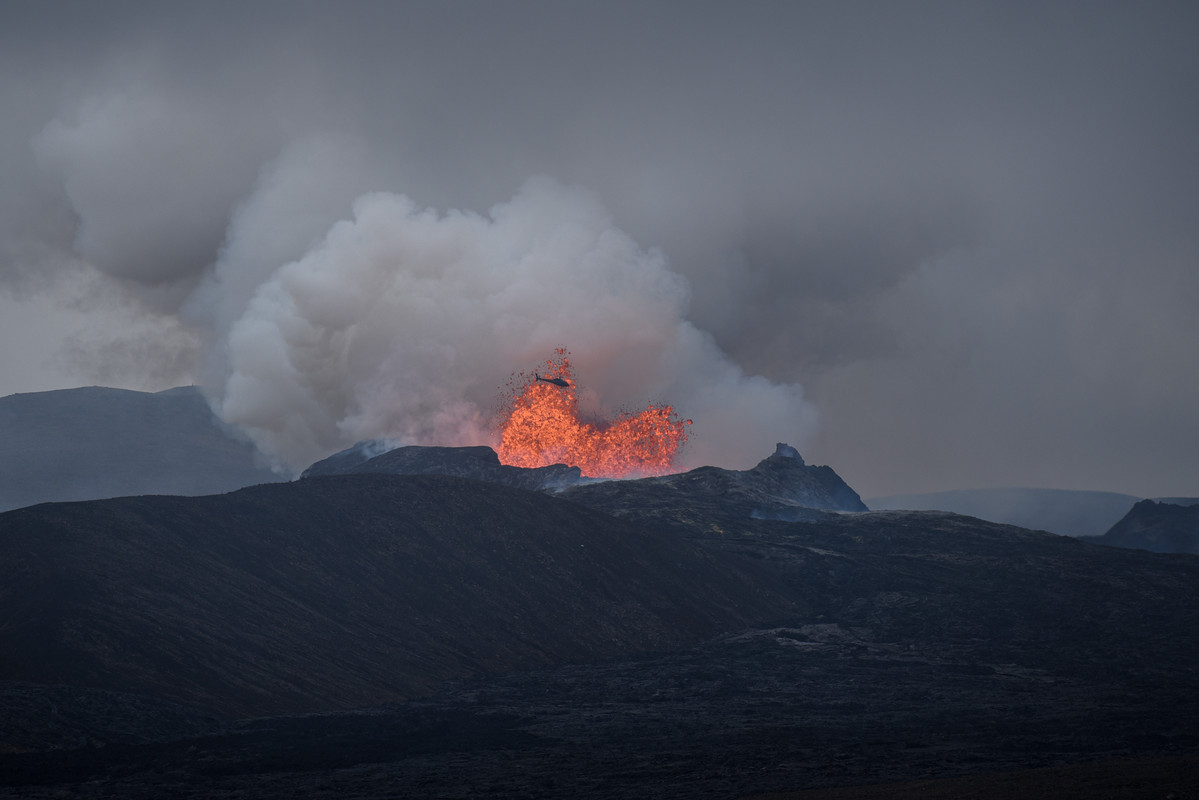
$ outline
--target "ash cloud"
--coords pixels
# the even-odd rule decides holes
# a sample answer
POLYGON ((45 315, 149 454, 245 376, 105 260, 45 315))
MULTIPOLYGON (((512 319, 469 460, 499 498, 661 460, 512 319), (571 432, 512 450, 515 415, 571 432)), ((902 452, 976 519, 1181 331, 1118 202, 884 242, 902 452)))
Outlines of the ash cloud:
MULTIPOLYGON (((357 440, 387 437, 406 443, 465 445, 490 442, 501 388, 514 369, 534 366, 562 343, 570 345, 585 389, 604 414, 665 398, 701 420, 704 432, 687 454, 690 461, 753 459, 775 429, 800 438, 810 435, 814 416, 798 385, 780 385, 747 376, 684 316, 688 298, 687 282, 669 269, 661 253, 644 250, 616 227, 600 204, 585 191, 541 178, 528 181, 513 198, 482 215, 466 211, 436 212, 395 193, 371 193, 354 200, 351 218, 337 223, 306 253, 268 274, 236 317, 230 314, 209 387, 225 419, 247 431, 261 447, 293 471, 357 440)), ((237 263, 241 251, 231 245, 226 258, 237 263)), ((262 207, 251 202, 242 213, 253 214, 262 207)))
MULTIPOLYGON (((385 414, 375 403, 392 388, 356 361, 393 333, 409 358, 437 361, 410 340, 424 306, 404 309, 407 322, 327 320, 300 298, 324 275, 371 276, 342 238, 389 209, 415 243, 453 229, 516 256, 517 218, 537 212, 556 225, 572 207, 574 229, 624 238, 628 258, 678 290, 654 305, 656 344, 642 349, 559 338, 605 403, 665 400, 696 421, 693 459, 749 467, 778 439, 794 440, 809 461, 830 463, 865 495, 1009 485, 1111 490, 1146 496, 1194 494, 1199 407, 1199 269, 1198 13, 1186 4, 1058 3, 906 3, 699 5, 692 3, 404 3, 107 4, 49 2, 4 9, 0 32, 0 323, 7 340, 33 339, 42 353, 55 341, 88 380, 143 386, 188 372, 220 403, 259 427, 262 441, 287 439, 269 418, 266 388, 273 385, 297 445, 289 461, 379 425, 411 437, 480 429, 490 368, 451 332, 447 348, 477 369, 445 372, 454 401, 430 416, 385 414), (354 353, 321 349, 312 326, 342 327, 354 353), (28 314, 2 312, 29 304, 70 306, 31 327, 28 314), (763 448, 737 462, 736 442, 762 428, 763 448), (319 388, 339 374, 358 382, 338 393, 319 388), (268 381, 249 354, 277 370, 268 381), (525 184, 539 174, 561 183, 525 184)), ((500 322, 478 288, 449 291, 445 253, 423 252, 395 270, 414 298, 473 310, 472 332, 500 322)), ((544 289, 567 297, 560 317, 548 302, 545 329, 586 328, 566 280, 592 280, 567 270, 544 289)), ((21 358, 0 379, 0 391, 23 391, 60 378, 21 358)), ((487 346, 509 372, 544 356, 499 334, 487 346)), ((407 371, 389 363, 409 410, 441 400, 412 388, 407 371)), ((447 323, 426 309, 431 338, 447 323)), ((382 281, 380 309, 400 290, 382 281)), ((597 296, 639 305, 603 286, 597 296)))

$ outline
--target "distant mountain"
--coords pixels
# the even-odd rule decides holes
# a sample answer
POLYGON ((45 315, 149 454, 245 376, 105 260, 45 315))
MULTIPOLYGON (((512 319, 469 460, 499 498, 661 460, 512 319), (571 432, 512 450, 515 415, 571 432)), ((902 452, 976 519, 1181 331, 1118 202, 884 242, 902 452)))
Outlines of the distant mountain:
POLYGON ((939 510, 962 514, 990 521, 1071 536, 1096 536, 1106 531, 1125 514, 1140 498, 1128 495, 1108 492, 1015 488, 959 490, 923 494, 890 496, 867 499, 866 504, 873 510, 939 510))
POLYGON ((388 449, 386 444, 373 440, 359 443, 312 465, 300 476, 305 478, 336 474, 451 475, 532 490, 561 487, 582 480, 580 468, 561 464, 529 469, 501 464, 495 451, 487 446, 455 447, 411 446, 388 449))
POLYGON ((196 387, 181 387, 154 394, 101 387, 91 387, 15 395, 0 398, 0 511, 46 502, 80 500, 143 494, 198 495, 225 492, 245 486, 281 480, 261 460, 254 448, 217 419, 196 387))
POLYGON ((1158 553, 1182 553, 1199 554, 1199 504, 1183 505, 1146 500, 1138 503, 1118 522, 1102 536, 1088 537, 1088 541, 1108 546, 1146 550, 1158 553))

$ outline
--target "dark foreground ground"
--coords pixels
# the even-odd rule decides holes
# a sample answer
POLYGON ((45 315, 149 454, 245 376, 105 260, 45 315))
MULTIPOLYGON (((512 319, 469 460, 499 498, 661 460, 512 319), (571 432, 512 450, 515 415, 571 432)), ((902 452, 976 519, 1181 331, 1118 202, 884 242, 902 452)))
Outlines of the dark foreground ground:
POLYGON ((1056 767, 932 780, 758 795, 753 800, 923 800, 1015 800, 1125 800, 1132 798, 1167 800, 1188 800, 1199 796, 1199 755, 1187 756, 1127 758, 1056 767))
POLYGON ((807 789, 798 798, 1021 797, 1194 798, 1199 734, 1199 700, 1192 677, 1182 676, 1177 688, 1136 685, 1116 676, 1082 678, 967 660, 969 653, 924 654, 897 643, 873 644, 836 625, 748 631, 662 658, 550 669, 450 685, 431 698, 352 713, 269 718, 226 723, 152 709, 136 710, 117 730, 95 731, 84 747, 0 756, 1 796, 39 798, 266 797, 728 798, 807 789), (833 791, 828 788, 912 782, 916 784, 833 791), (189 731, 175 739, 166 734, 170 728, 189 731))
POLYGON ((153 798, 726 798, 875 786, 844 797, 1185 798, 1199 746, 1199 562, 1196 557, 1122 550, 945 513, 820 511, 788 501, 835 475, 777 454, 745 474, 706 468, 667 480, 579 485, 554 497, 450 476, 336 475, 205 498, 138 498, 33 507, 0 515, 0 798, 153 798))

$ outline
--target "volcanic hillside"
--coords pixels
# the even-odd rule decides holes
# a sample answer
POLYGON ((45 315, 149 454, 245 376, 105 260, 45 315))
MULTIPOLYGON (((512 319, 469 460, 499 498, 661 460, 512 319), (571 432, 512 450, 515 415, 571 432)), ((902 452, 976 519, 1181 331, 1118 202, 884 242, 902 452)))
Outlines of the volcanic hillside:
POLYGON ((0 558, 9 574, 0 591, 0 678, 140 692, 197 705, 217 713, 240 715, 333 710, 410 697, 446 679, 676 647, 746 625, 789 618, 799 611, 776 580, 751 562, 726 564, 709 551, 673 536, 655 535, 598 512, 535 493, 451 477, 358 475, 316 478, 200 498, 146 497, 47 505, 0 514, 0 558))
MULTIPOLYGON (((458 477, 373 474, 330 475, 200 498, 146 497, 38 506, 0 514, 0 558, 9 575, 0 591, 0 781, 19 796, 332 797, 432 796, 690 798, 946 777, 1118 758, 1184 770, 1193 761, 1162 758, 1199 751, 1198 558, 1117 549, 942 512, 846 512, 858 498, 828 467, 809 467, 788 447, 747 471, 708 469, 636 481, 583 482, 559 491, 530 491, 458 477), (307 712, 323 714, 228 721, 216 717, 307 712)), ((495 465, 480 451, 425 453, 434 463, 495 465)), ((1181 775, 1153 773, 1173 792, 1181 775)), ((1136 785, 1110 797, 1145 796, 1136 785)))
POLYGON ((303 478, 338 474, 449 475, 474 479, 524 489, 558 488, 582 480, 580 468, 561 464, 532 468, 522 468, 501 464, 497 453, 489 447, 434 447, 412 446, 386 450, 384 442, 366 441, 317 462, 304 471, 303 478))
POLYGON ((371 454, 386 446, 380 442, 363 442, 308 467, 302 477, 336 474, 432 474, 453 475, 522 488, 567 492, 561 496, 619 515, 651 514, 664 503, 680 501, 764 518, 795 519, 811 515, 811 510, 867 511, 857 494, 829 466, 808 466, 794 448, 780 442, 773 454, 748 471, 703 467, 684 473, 632 480, 612 481, 583 479, 578 468, 560 464, 535 468, 519 468, 501 464, 498 455, 490 447, 402 447, 377 455, 371 454))

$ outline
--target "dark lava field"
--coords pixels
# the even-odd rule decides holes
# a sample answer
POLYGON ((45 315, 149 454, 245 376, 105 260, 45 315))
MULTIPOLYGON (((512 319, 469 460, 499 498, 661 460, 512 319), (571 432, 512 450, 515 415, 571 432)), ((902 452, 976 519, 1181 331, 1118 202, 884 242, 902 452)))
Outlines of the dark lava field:
POLYGON ((376 473, 360 461, 297 481, 206 497, 141 497, 35 506, 0 514, 0 558, 7 576, 0 593, 0 796, 49 798, 486 797, 514 798, 869 797, 1196 797, 1199 768, 1199 557, 1118 549, 942 512, 867 512, 833 471, 780 453, 743 472, 713 469, 640 481, 570 481, 532 490, 531 477, 470 468, 484 454, 437 451, 423 475, 418 452, 383 462, 376 473))

